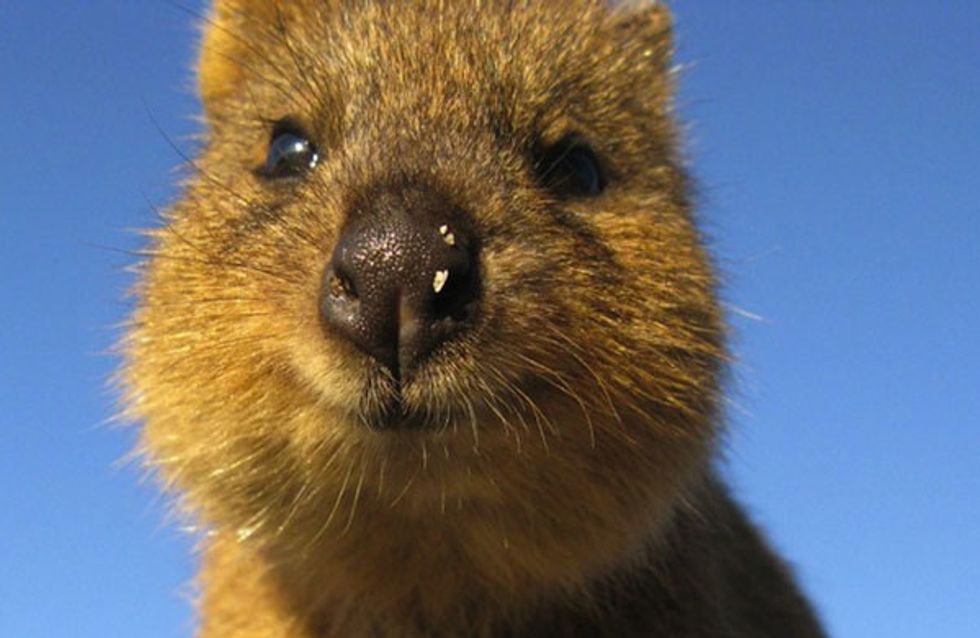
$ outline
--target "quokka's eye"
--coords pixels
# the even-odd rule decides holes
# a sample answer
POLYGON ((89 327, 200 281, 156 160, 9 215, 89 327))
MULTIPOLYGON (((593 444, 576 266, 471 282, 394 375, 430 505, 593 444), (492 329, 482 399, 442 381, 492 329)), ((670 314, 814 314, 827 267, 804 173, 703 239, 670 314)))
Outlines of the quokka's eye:
POLYGON ((598 196, 604 189, 606 184, 597 156, 590 146, 576 137, 568 137, 548 148, 538 156, 537 168, 540 181, 549 189, 559 196, 573 198, 598 196))
POLYGON ((302 130, 288 121, 282 121, 275 127, 264 164, 259 171, 262 176, 269 179, 276 179, 298 176, 315 167, 319 159, 319 154, 317 149, 302 130))

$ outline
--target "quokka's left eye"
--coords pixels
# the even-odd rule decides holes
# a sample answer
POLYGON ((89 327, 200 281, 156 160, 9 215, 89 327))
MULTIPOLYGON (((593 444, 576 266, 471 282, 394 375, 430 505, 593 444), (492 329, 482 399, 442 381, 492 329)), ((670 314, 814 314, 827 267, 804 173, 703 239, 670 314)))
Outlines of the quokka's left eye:
POLYGON ((568 137, 540 153, 537 163, 537 170, 541 183, 558 196, 575 198, 596 196, 603 192, 606 185, 598 157, 589 145, 576 137, 568 137))
POLYGON ((267 179, 277 179, 291 177, 296 177, 315 167, 319 160, 319 154, 316 147, 304 132, 290 122, 284 120, 275 127, 264 164, 260 170, 260 174, 267 179))

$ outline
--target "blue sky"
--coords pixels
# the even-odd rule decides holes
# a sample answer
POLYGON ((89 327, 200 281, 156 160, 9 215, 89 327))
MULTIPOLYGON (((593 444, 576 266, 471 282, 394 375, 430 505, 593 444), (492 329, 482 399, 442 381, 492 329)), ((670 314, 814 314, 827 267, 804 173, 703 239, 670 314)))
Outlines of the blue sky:
MULTIPOLYGON (((734 310, 736 365, 726 472, 750 510, 794 564, 836 636, 973 637, 980 635, 980 196, 980 3, 965 1, 677 0, 679 61, 686 65, 679 108, 688 125, 689 154, 701 187, 700 213, 726 275, 725 299, 734 310)), ((105 383, 116 361, 106 353, 127 310, 127 250, 140 244, 129 230, 154 224, 154 208, 171 200, 179 158, 156 127, 180 142, 196 130, 191 77, 194 33, 191 17, 166 1, 0 2, 0 433, 0 635, 14 637, 188 636, 192 621, 188 599, 192 542, 166 521, 163 502, 135 469, 118 463, 132 443, 133 431, 104 426, 114 407, 105 383)))

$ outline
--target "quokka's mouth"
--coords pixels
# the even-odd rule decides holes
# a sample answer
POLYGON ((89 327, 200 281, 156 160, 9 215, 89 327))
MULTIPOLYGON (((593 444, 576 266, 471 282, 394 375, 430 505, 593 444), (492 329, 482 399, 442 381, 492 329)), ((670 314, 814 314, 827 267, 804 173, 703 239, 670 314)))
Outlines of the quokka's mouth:
POLYGON ((447 411, 450 402, 442 401, 441 419, 437 416, 436 411, 429 403, 435 403, 430 396, 428 400, 419 400, 419 386, 432 381, 417 376, 410 381, 405 381, 391 374, 389 370, 377 365, 369 376, 369 380, 362 394, 358 408, 358 419, 370 429, 378 431, 411 431, 434 430, 450 421, 447 411))
POLYGON ((433 427, 428 419, 424 418, 417 413, 407 409, 402 397, 398 395, 362 412, 362 421, 373 430, 382 431, 415 431, 433 427))

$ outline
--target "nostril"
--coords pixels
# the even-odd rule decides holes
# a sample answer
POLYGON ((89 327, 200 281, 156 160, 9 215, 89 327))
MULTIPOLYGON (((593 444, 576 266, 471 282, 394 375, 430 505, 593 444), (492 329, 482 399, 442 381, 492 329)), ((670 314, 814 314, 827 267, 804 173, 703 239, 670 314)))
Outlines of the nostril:
POLYGON ((433 281, 432 316, 435 320, 449 319, 460 322, 468 318, 474 302, 478 296, 478 281, 473 269, 468 262, 453 268, 436 271, 433 281))
POLYGON ((342 270, 334 267, 329 274, 328 281, 328 286, 329 294, 334 297, 340 299, 349 299, 353 300, 358 298, 357 291, 352 278, 342 270))
POLYGON ((434 268, 426 313, 431 320, 447 325, 462 322, 469 318, 479 295, 478 256, 478 248, 471 232, 454 224, 446 223, 437 226, 437 234, 428 245, 430 258, 429 265, 434 268))

